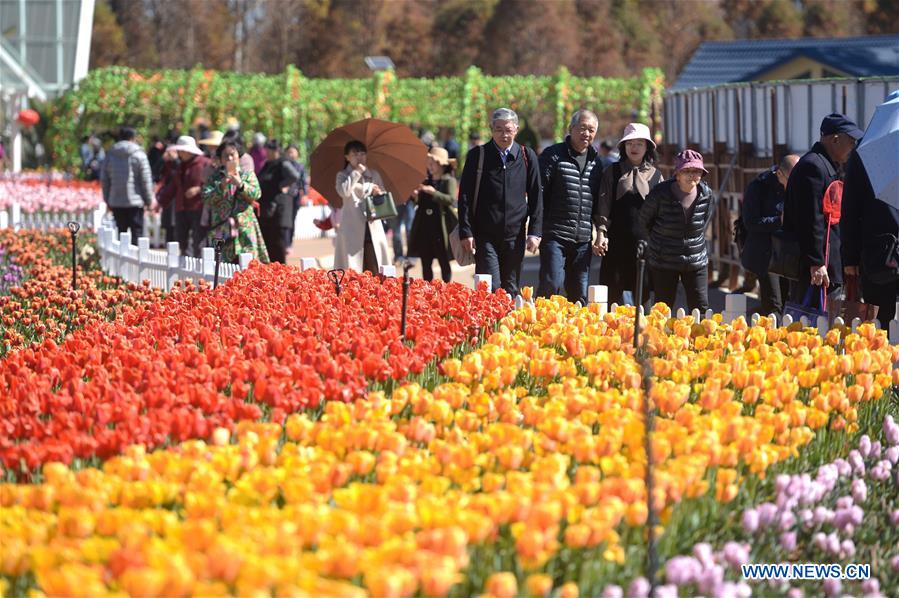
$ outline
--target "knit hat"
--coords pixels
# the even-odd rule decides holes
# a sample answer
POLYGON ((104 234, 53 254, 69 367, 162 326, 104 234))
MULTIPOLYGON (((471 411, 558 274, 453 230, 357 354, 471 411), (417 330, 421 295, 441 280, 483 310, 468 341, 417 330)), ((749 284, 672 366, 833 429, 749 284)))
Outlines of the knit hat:
POLYGON ((677 154, 675 158, 675 173, 685 169, 695 169, 702 170, 706 175, 708 172, 704 167, 703 157, 702 154, 694 150, 687 149, 677 154))

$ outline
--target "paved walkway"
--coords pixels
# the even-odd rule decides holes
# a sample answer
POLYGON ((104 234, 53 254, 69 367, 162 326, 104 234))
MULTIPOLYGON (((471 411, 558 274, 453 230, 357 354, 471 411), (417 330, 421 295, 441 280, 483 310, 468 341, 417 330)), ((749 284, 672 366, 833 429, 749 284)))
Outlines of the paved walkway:
MULTIPOLYGON (((310 257, 317 259, 320 268, 329 269, 333 266, 333 238, 320 238, 309 240, 296 240, 293 245, 291 253, 288 259, 288 263, 298 266, 301 258, 310 257)), ((539 279, 539 256, 527 253, 522 267, 521 286, 532 286, 536 290, 539 279)), ((453 260, 451 264, 453 273, 452 280, 468 286, 472 285, 474 270, 474 266, 461 267, 453 260)), ((709 292, 710 307, 716 312, 723 312, 725 305, 725 296, 729 293, 713 287, 709 292)), ((594 259, 590 274, 590 284, 598 284, 600 260, 594 259)), ((757 294, 747 294, 748 313, 756 311, 759 305, 757 294)), ((683 290, 679 288, 678 299, 674 308, 682 307, 686 308, 686 302, 683 290)), ((419 264, 411 270, 411 276, 421 278, 421 268, 419 264)), ((435 259, 433 266, 436 278, 440 276, 440 269, 435 259)))

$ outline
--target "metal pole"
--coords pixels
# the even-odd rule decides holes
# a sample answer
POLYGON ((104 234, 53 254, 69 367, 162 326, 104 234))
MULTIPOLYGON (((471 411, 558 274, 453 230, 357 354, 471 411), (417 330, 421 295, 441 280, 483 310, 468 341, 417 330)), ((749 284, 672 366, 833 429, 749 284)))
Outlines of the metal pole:
POLYGON ((80 223, 73 221, 69 221, 67 227, 71 235, 72 281, 72 289, 77 291, 77 252, 76 243, 78 231, 80 230, 80 223))
POLYGON ((214 250, 214 270, 213 289, 217 288, 219 277, 219 271, 224 245, 224 240, 220 239, 216 239, 213 244, 214 250))
POLYGON ((405 341, 406 329, 407 311, 409 290, 410 286, 410 277, 409 272, 412 267, 412 262, 406 259, 403 263, 402 303, 400 336, 405 341))
POLYGON ((637 242, 636 254, 637 262, 637 275, 636 286, 635 309, 634 336, 633 342, 635 351, 635 357, 637 357, 636 352, 639 348, 640 322, 640 308, 643 304, 642 299, 644 275, 646 262, 645 257, 645 253, 647 242, 643 240, 637 242))
POLYGON ((650 585, 650 597, 655 597, 657 560, 655 541, 655 531, 656 519, 652 502, 653 492, 653 462, 651 436, 653 425, 653 417, 649 402, 651 386, 651 367, 646 354, 647 339, 641 348, 640 341, 640 310, 642 306, 643 279, 646 265, 645 257, 647 242, 642 240, 637 243, 636 257, 637 261, 637 295, 635 299, 634 346, 634 357, 641 369, 641 373, 643 392, 643 409, 645 430, 644 441, 644 448, 646 456, 645 486, 646 490, 647 514, 647 551, 645 576, 650 585))

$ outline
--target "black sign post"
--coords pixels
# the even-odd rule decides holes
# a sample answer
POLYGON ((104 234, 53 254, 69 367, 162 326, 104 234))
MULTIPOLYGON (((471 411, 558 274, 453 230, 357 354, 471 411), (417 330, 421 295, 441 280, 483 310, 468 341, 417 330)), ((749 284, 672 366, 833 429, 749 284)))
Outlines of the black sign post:
POLYGON ((214 268, 213 289, 217 288, 219 277, 219 271, 224 245, 224 240, 216 238, 213 244, 214 250, 214 268))
POLYGON ((73 221, 69 221, 67 227, 71 236, 71 250, 72 272, 72 289, 77 290, 77 235, 80 229, 80 223, 73 221))

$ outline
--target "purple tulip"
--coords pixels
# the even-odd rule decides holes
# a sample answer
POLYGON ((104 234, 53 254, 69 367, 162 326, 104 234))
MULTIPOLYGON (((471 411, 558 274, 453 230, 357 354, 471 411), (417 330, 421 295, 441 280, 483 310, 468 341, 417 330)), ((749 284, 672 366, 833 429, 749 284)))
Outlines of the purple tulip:
POLYGON ((783 548, 788 552, 792 552, 796 549, 797 545, 797 536, 796 532, 786 532, 780 535, 780 541, 783 548))
POLYGON ((705 569, 700 572, 696 584, 701 593, 707 595, 718 595, 721 586, 724 580, 724 569, 717 564, 705 569))
POLYGON ((824 591, 827 596, 836 596, 840 594, 842 590, 842 584, 840 580, 835 578, 829 578, 824 580, 823 585, 824 591))
POLYGON ((852 497, 856 503, 863 503, 866 501, 868 492, 867 487, 863 479, 854 479, 851 486, 852 497))
POLYGON ((841 546, 839 538, 836 533, 832 532, 827 535, 827 551, 834 555, 840 554, 841 546))
POLYGON ((899 572, 899 554, 895 554, 890 560, 890 565, 894 572, 899 572))
POLYGON ((744 511, 742 519, 742 527, 747 534, 753 534, 758 530, 760 521, 759 520, 759 514, 757 510, 753 509, 748 509, 744 511))
POLYGON ((872 577, 863 581, 861 584, 861 588, 862 592, 866 595, 879 593, 880 589, 880 584, 877 578, 872 577))
POLYGON ((871 459, 877 459, 880 457, 882 450, 882 446, 879 440, 872 443, 871 450, 869 455, 871 459))
POLYGON ((786 511, 781 514, 779 524, 779 529, 785 532, 791 530, 795 525, 796 521, 796 517, 792 511, 786 511))
POLYGON ((891 522, 894 526, 899 527, 899 509, 895 509, 891 514, 891 522))
POLYGON ((885 452, 885 459, 894 465, 899 461, 899 446, 890 446, 885 452))
POLYGON ((759 519, 759 525, 763 528, 768 527, 773 521, 777 513, 777 507, 773 503, 767 502, 762 504, 758 507, 759 519))
POLYGON ((842 558, 848 558, 854 556, 856 551, 854 543, 851 539, 844 539, 841 543, 840 554, 842 558))
POLYGON ((639 577, 634 579, 628 587, 627 596, 629 598, 647 598, 650 588, 649 582, 643 577, 639 577))
POLYGON ((816 525, 828 524, 832 522, 834 518, 834 512, 828 508, 821 506, 819 506, 814 509, 814 521, 816 525))
POLYGON ((623 590, 620 586, 616 585, 605 586, 600 598, 623 598, 624 595, 623 590))
POLYGON ((851 467, 849 463, 845 459, 839 458, 832 463, 837 469, 840 476, 843 477, 847 476, 851 474, 851 467))
POLYGON ((854 504, 853 496, 846 495, 838 498, 836 502, 836 506, 838 510, 843 509, 847 509, 854 504))
POLYGON ((656 598, 679 598, 679 593, 677 587, 673 585, 663 585, 657 587, 655 593, 656 598))
POLYGON ((853 472, 857 475, 865 475, 865 467, 863 459, 861 455, 857 450, 854 449, 850 452, 848 461, 852 468, 853 472))
POLYGON ((740 566, 749 562, 749 545, 735 542, 729 542, 725 544, 723 551, 724 560, 734 569, 738 569, 740 566))
POLYGON ((775 484, 775 488, 777 493, 783 493, 791 483, 791 477, 785 474, 781 474, 776 477, 775 484))
POLYGON ((677 586, 683 586, 695 583, 699 574, 703 567, 696 558, 687 556, 675 556, 667 561, 665 568, 665 577, 666 581, 677 586))
POLYGON ((804 598, 804 591, 800 588, 791 588, 787 593, 787 598, 804 598))
POLYGON ((693 549, 693 553, 696 560, 700 563, 702 567, 707 568, 713 567, 715 564, 714 554, 710 544, 703 542, 696 544, 693 549))
POLYGON ((866 458, 869 456, 871 449, 871 439, 867 434, 863 434, 859 441, 858 450, 862 457, 866 458))
POLYGON ((890 446, 894 446, 899 445, 899 424, 896 424, 891 415, 888 415, 885 419, 883 428, 885 435, 885 439, 890 446))
POLYGON ((822 532, 818 532, 814 534, 812 541, 814 545, 820 550, 822 551, 826 550, 827 546, 827 536, 822 532))

